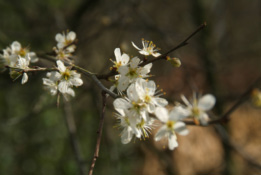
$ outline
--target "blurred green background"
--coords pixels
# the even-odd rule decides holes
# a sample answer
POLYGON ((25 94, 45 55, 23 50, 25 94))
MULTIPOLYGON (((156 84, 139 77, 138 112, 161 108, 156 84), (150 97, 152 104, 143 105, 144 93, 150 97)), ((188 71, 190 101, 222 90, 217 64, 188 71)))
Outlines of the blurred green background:
MULTIPOLYGON (((193 90, 204 93, 213 93, 217 98, 218 102, 215 108, 215 112, 217 116, 221 115, 255 80, 261 73, 260 51, 261 45, 260 34, 261 1, 227 0, 152 0, 61 0, 0 0, 0 48, 4 49, 17 39, 23 46, 30 46, 31 50, 39 53, 51 51, 56 44, 54 38, 56 34, 68 29, 76 32, 78 40, 75 63, 95 73, 107 73, 112 64, 108 58, 114 59, 113 50, 119 46, 124 52, 133 55, 137 55, 137 51, 131 46, 131 40, 141 47, 141 38, 153 41, 164 53, 178 44, 183 40, 201 24, 206 21, 207 27, 190 40, 188 45, 176 51, 169 56, 181 58, 182 68, 173 68, 167 63, 163 61, 154 64, 152 72, 153 78, 168 95, 164 96, 172 103, 180 101, 179 94, 191 95, 193 90)), ((162 145, 154 143, 152 138, 145 141, 136 140, 127 145, 121 144, 119 135, 120 131, 114 128, 116 120, 113 116, 112 99, 109 99, 100 154, 93 174, 113 174, 117 175, 144 174, 158 175, 173 174, 261 174, 261 134, 260 129, 261 125, 260 110, 246 103, 232 115, 232 120, 227 124, 205 128, 190 127, 190 135, 186 137, 179 137, 180 144, 178 149, 172 152, 164 149, 162 145), (223 138, 227 133, 235 146, 229 146, 223 138)), ((21 85, 19 80, 13 82, 7 72, 3 72, 0 77, 0 174, 17 175, 66 175, 79 174, 79 170, 74 156, 64 118, 63 104, 57 110, 56 99, 43 89, 42 82, 45 73, 30 74, 28 83, 21 85)), ((101 106, 101 98, 100 91, 92 81, 85 77, 83 87, 77 88, 76 97, 71 100, 74 116, 77 128, 77 136, 84 165, 88 171, 95 146, 101 106)), ((40 65, 51 65, 45 61, 39 61, 40 65)), ((109 87, 110 83, 104 82, 109 87)))

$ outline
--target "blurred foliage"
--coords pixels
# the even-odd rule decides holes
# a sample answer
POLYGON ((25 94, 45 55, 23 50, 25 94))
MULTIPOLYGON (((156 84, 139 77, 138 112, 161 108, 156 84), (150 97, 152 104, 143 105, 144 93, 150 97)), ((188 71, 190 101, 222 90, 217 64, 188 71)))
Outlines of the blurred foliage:
MULTIPOLYGON (((131 40, 140 45, 141 38, 152 40, 158 47, 162 48, 162 53, 173 47, 188 36, 198 26, 206 20, 208 26, 191 40, 189 45, 169 55, 180 58, 182 63, 181 68, 174 68, 169 64, 162 62, 153 65, 153 74, 158 76, 154 78, 168 94, 166 98, 172 102, 179 100, 180 93, 188 95, 194 90, 214 93, 218 100, 216 111, 219 116, 260 74, 260 50, 261 46, 260 35, 260 9, 261 1, 253 0, 248 2, 241 0, 233 0, 229 1, 221 0, 208 1, 204 0, 157 0, 153 1, 145 0, 43 0, 0 0, 0 48, 4 49, 15 40, 21 42, 23 46, 30 46, 31 50, 37 52, 50 52, 56 43, 54 39, 55 34, 68 29, 76 31, 79 41, 76 56, 76 63, 93 72, 102 73, 108 72, 110 63, 109 58, 114 58, 113 52, 115 47, 120 47, 125 52, 135 56, 137 52, 130 44, 131 40)), ((64 119, 63 104, 57 109, 56 105, 56 99, 43 90, 41 77, 45 77, 45 73, 30 74, 28 84, 20 85, 20 79, 14 82, 10 78, 7 71, 0 75, 0 149, 0 174, 18 175, 27 174, 57 175, 78 174, 78 168, 74 157, 64 119)), ((112 128, 116 123, 110 101, 106 115, 104 130, 100 152, 93 174, 183 174, 187 172, 191 174, 244 174, 250 170, 254 172, 254 168, 246 162, 233 157, 233 150, 222 143, 220 135, 211 126, 207 130, 201 129, 191 129, 193 142, 183 141, 181 137, 180 148, 171 153, 154 144, 151 138, 145 142, 139 141, 125 145, 120 144, 119 130, 112 128), (206 153, 203 146, 197 146, 196 142, 200 143, 205 137, 206 153), (208 167, 205 161, 217 163, 208 167), (192 151, 182 151, 182 146, 192 151), (196 159, 205 155, 208 159, 196 159), (182 165, 177 162, 186 162, 182 165), (192 144, 195 149, 190 148, 192 144), (212 157, 208 156, 214 152, 212 157), (190 160, 191 156, 196 158, 190 160), (211 134, 206 136, 206 132, 211 134)), ((99 110, 101 106, 100 91, 89 79, 84 78, 85 86, 76 90, 76 98, 71 100, 77 127, 77 138, 88 170, 96 142, 96 132, 99 122, 99 110)), ((229 126, 225 125, 226 131, 234 133, 235 127, 230 122, 229 126)), ((251 119, 252 114, 246 106, 246 110, 240 113, 245 114, 251 119)), ((255 117, 256 127, 260 127, 260 115, 258 121, 255 117)), ((260 140, 260 136, 252 147, 258 147, 260 140)), ((257 149, 252 155, 261 155, 261 151, 257 149)), ((41 61, 40 65, 46 65, 48 61, 41 61)), ((255 113, 260 113, 260 109, 254 109, 255 113)), ((241 139, 250 138, 251 133, 241 139)))

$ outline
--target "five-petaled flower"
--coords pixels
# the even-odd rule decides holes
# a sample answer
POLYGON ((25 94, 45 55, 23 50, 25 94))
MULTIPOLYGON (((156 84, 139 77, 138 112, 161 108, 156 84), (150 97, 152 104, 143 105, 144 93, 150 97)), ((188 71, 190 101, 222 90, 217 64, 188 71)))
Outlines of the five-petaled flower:
POLYGON ((83 83, 82 78, 81 80, 81 75, 75 72, 77 71, 73 70, 68 69, 70 68, 65 67, 64 63, 61 61, 59 60, 56 62, 58 67, 56 68, 60 71, 59 72, 55 72, 47 73, 47 77, 50 79, 44 78, 43 79, 43 84, 47 86, 53 96, 54 95, 57 93, 57 90, 62 93, 66 97, 68 95, 75 96, 75 93, 72 87, 77 87, 82 85, 83 83))
POLYGON ((169 111, 165 108, 159 107, 156 108, 155 113, 156 117, 162 122, 164 123, 163 125, 158 131, 155 136, 155 141, 159 141, 160 140, 164 137, 167 137, 168 139, 168 146, 170 150, 172 150, 176 147, 178 146, 176 132, 180 134, 181 135, 187 135, 188 133, 188 131, 184 122, 180 121, 181 120, 188 116, 188 112, 183 108, 181 106, 177 106, 172 109, 172 111, 168 112, 169 111))
POLYGON ((192 102, 189 102, 186 97, 182 95, 181 97, 183 101, 187 106, 186 109, 189 113, 190 116, 193 117, 196 124, 200 124, 207 125, 209 118, 208 114, 205 112, 211 110, 215 104, 216 100, 214 96, 210 94, 207 94, 199 98, 197 98, 195 92, 193 96, 192 102))
POLYGON ((157 46, 151 41, 149 41, 142 39, 142 43, 143 47, 142 49, 138 47, 132 42, 132 44, 138 51, 139 49, 139 53, 146 56, 153 55, 151 56, 157 57, 161 55, 158 51, 159 51, 159 48, 154 48, 157 46))

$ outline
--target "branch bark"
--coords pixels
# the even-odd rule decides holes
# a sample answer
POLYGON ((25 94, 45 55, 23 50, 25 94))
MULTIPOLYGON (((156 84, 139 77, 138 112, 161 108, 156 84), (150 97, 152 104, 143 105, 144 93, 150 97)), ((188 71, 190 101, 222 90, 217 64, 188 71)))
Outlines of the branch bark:
POLYGON ((93 172, 95 165, 96 161, 99 156, 100 143, 101 143, 102 132, 104 121, 106 105, 107 97, 106 92, 102 91, 102 112, 100 118, 100 122, 99 127, 97 133, 98 134, 97 139, 96 145, 93 158, 92 161, 89 172, 89 175, 92 175, 93 173, 93 172))

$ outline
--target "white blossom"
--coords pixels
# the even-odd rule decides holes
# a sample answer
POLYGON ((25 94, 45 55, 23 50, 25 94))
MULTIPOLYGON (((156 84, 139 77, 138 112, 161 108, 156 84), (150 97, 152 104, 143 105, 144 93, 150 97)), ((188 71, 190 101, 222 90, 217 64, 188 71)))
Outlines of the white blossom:
POLYGON ((58 43, 57 44, 58 49, 64 49, 66 46, 66 50, 71 53, 75 51, 76 46, 73 44, 72 44, 76 39, 76 33, 72 31, 68 32, 66 33, 68 34, 62 33, 62 34, 60 33, 56 34, 55 39, 58 43))
POLYGON ((149 113, 153 113, 154 112, 156 107, 163 107, 167 105, 168 103, 168 101, 166 99, 158 97, 163 94, 159 91, 158 92, 156 91, 157 89, 155 82, 151 80, 149 81, 142 79, 138 79, 135 84, 139 98, 144 102, 147 104, 147 109, 149 113))
POLYGON ((172 111, 170 112, 165 108, 161 107, 157 107, 155 110, 155 114, 158 119, 165 124, 163 124, 163 125, 158 131, 155 136, 155 141, 159 141, 160 140, 164 137, 167 137, 168 139, 168 146, 170 150, 172 150, 176 147, 178 147, 176 132, 180 134, 181 135, 187 135, 188 133, 188 131, 184 122, 180 121, 181 120, 186 117, 188 116, 188 115, 187 111, 180 106, 176 106, 178 107, 174 107, 172 111))
POLYGON ((13 67, 17 67, 19 57, 25 58, 26 59, 30 58, 30 62, 33 63, 37 62, 38 60, 37 56, 36 56, 35 52, 30 52, 28 48, 23 48, 19 42, 18 41, 14 41, 10 46, 3 50, 3 53, 0 57, 2 61, 5 66, 13 67))
POLYGON ((55 72, 47 73, 48 80, 47 78, 43 78, 43 84, 47 86, 53 96, 54 95, 57 93, 57 90, 66 96, 67 95, 75 96, 75 93, 72 87, 77 87, 82 85, 83 83, 82 79, 80 74, 76 73, 76 71, 72 70, 71 70, 64 65, 62 61, 58 60, 57 63, 59 72, 55 72))
POLYGON ((118 90, 123 91, 129 86, 129 84, 133 83, 134 82, 139 78, 145 78, 149 77, 148 73, 149 73, 152 66, 152 63, 150 63, 144 66, 145 67, 140 67, 139 65, 141 62, 139 58, 137 57, 133 57, 135 58, 132 58, 129 65, 125 66, 123 66, 119 67, 118 71, 120 74, 120 76, 118 82, 118 87, 117 85, 118 90))
POLYGON ((123 66, 128 64, 129 60, 129 56, 126 54, 125 53, 121 54, 120 48, 116 48, 114 51, 115 56, 116 60, 117 61, 113 61, 114 65, 113 67, 116 68, 117 71, 119 67, 123 66))
POLYGON ((207 94, 203 96, 198 99, 194 93, 193 99, 190 103, 183 94, 181 97, 182 99, 185 104, 187 105, 186 109, 190 114, 191 117, 193 117, 196 123, 196 124, 200 124, 197 122, 199 122, 204 125, 205 125, 208 123, 209 119, 209 117, 207 113, 205 112, 211 110, 215 104, 216 100, 214 96, 210 94, 207 94))
POLYGON ((132 42, 132 44, 138 51, 139 49, 139 52, 140 54, 148 56, 151 55, 155 57, 157 57, 161 55, 162 54, 158 53, 159 49, 154 47, 156 47, 156 45, 151 41, 147 41, 143 39, 142 38, 142 42, 143 48, 142 49, 138 47, 132 42))
POLYGON ((148 118, 147 106, 146 105, 139 97, 136 89, 135 84, 132 84, 128 87, 127 92, 127 97, 123 98, 117 98, 114 102, 113 101, 114 107, 118 112, 122 114, 125 111, 129 111, 129 114, 134 117, 139 119, 140 118, 144 118, 142 119, 147 120, 148 118))
MULTIPOLYGON (((30 57, 27 57, 27 59, 22 57, 18 56, 18 65, 17 63, 16 68, 23 69, 21 70, 26 70, 30 68, 28 67, 30 63, 30 57)), ((27 73, 24 72, 23 75, 22 79, 21 84, 25 84, 28 80, 28 76, 27 73)))

